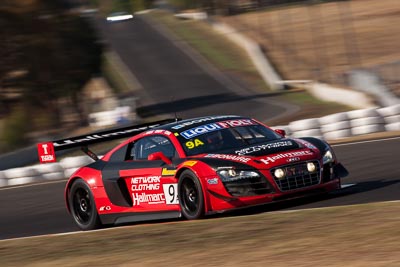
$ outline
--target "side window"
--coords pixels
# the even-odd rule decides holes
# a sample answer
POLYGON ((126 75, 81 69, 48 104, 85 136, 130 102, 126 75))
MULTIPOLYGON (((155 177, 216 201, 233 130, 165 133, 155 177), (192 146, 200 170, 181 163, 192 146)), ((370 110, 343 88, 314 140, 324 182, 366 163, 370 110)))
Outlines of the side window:
POLYGON ((164 136, 157 135, 145 137, 137 141, 131 145, 130 159, 135 160, 147 160, 148 156, 149 155, 156 152, 161 152, 165 155, 170 158, 174 157, 176 155, 176 151, 173 145, 169 139, 164 136))
POLYGON ((125 160, 127 153, 128 150, 129 152, 129 147, 130 146, 126 145, 120 148, 112 154, 109 161, 112 162, 121 162, 125 160))

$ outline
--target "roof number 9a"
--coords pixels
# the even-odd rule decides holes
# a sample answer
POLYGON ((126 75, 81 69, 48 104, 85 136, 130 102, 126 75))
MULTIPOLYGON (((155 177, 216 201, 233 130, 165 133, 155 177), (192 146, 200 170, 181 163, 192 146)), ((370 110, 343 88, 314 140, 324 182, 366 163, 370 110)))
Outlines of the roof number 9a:
POLYGON ((185 144, 188 149, 192 149, 199 146, 204 145, 204 144, 201 140, 197 139, 193 140, 195 141, 189 141, 185 143, 185 144))

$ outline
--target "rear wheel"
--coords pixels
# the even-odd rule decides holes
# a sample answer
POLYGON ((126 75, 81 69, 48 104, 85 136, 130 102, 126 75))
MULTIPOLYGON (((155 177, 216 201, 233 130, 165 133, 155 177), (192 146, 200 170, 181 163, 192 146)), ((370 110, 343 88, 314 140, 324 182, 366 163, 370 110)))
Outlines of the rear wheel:
POLYGON ((89 187, 83 180, 79 179, 72 184, 68 197, 68 200, 71 213, 75 223, 83 230, 90 230, 100 228, 101 224, 96 208, 93 195, 89 187))
POLYGON ((180 205, 182 214, 186 219, 191 220, 200 218, 204 216, 204 200, 203 191, 199 180, 197 176, 192 172, 188 170, 182 172, 179 178, 178 186, 179 200, 180 205))

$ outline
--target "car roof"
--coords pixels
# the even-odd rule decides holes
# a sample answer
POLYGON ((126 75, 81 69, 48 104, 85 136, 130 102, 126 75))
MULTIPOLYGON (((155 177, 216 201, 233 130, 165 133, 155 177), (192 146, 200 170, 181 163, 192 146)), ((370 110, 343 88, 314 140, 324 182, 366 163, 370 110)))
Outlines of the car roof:
POLYGON ((163 125, 156 127, 156 129, 160 129, 172 131, 182 131, 193 128, 199 126, 215 122, 228 120, 235 119, 249 119, 251 118, 234 115, 216 115, 214 116, 208 116, 193 118, 182 120, 176 122, 163 125))

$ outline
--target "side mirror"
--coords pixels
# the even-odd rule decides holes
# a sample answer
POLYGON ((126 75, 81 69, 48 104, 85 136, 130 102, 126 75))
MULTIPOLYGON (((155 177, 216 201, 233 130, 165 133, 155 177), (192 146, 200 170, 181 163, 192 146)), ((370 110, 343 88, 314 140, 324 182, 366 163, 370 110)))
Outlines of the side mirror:
POLYGON ((275 129, 274 131, 283 137, 287 136, 286 135, 286 131, 282 129, 275 129))
POLYGON ((167 164, 172 164, 172 162, 164 153, 160 152, 155 152, 148 155, 148 160, 161 160, 167 164))

